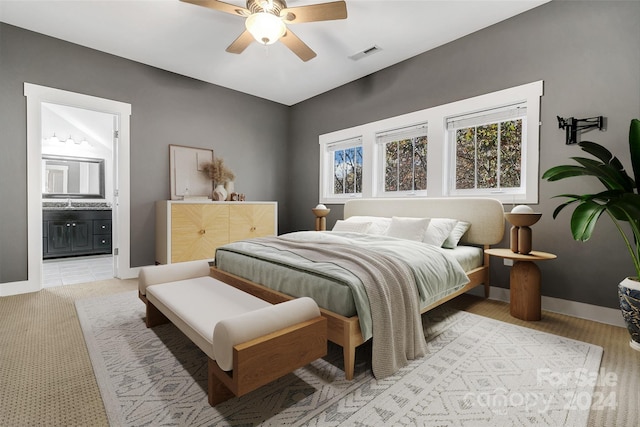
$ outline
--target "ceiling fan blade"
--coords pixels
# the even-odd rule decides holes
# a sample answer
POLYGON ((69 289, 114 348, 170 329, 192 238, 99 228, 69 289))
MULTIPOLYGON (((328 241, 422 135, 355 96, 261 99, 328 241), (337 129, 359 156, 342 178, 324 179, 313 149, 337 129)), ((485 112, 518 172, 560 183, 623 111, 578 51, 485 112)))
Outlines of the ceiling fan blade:
POLYGON ((298 56, 302 61, 306 62, 315 57, 317 54, 290 30, 288 28, 284 36, 280 38, 280 41, 298 56))
POLYGON ((298 7, 286 8, 281 11, 280 15, 286 23, 299 23, 320 21, 346 19, 347 17, 346 1, 334 1, 336 2, 325 3, 298 7))
POLYGON ((253 36, 246 29, 239 37, 226 48, 226 52, 232 53, 239 54, 243 52, 254 40, 253 36))
POLYGON ((245 17, 250 15, 251 13, 247 8, 242 7, 216 0, 180 0, 180 1, 196 5, 205 7, 223 12, 240 16, 245 17))

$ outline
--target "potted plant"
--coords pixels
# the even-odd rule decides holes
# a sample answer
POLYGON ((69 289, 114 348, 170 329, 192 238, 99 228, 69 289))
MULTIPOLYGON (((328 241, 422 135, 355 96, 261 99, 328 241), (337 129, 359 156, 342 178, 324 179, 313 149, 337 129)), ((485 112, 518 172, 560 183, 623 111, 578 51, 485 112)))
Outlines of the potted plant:
POLYGON ((630 343, 631 347, 640 351, 640 175, 640 120, 633 119, 630 126, 629 141, 633 178, 627 173, 619 159, 603 146, 592 142, 582 142, 578 145, 586 152, 596 158, 571 157, 578 165, 564 165, 553 167, 545 172, 541 178, 553 181, 579 176, 594 176, 606 187, 604 191, 594 194, 564 194, 554 197, 564 197, 569 199, 556 208, 553 214, 554 219, 566 206, 575 205, 570 224, 573 238, 578 241, 585 241, 590 238, 598 220, 605 212, 613 222, 625 243, 635 268, 635 276, 624 279, 618 286, 621 310, 632 339, 630 343))

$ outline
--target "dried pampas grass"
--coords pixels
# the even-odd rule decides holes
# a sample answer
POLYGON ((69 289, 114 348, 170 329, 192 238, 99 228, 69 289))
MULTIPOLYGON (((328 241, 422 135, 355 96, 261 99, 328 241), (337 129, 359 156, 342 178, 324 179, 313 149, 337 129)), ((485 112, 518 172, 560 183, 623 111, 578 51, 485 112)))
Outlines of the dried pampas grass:
POLYGON ((221 158, 214 158, 213 162, 209 162, 202 165, 203 170, 208 174, 209 178, 213 181, 215 185, 224 184, 230 181, 233 181, 235 177, 234 173, 224 164, 224 160, 221 158))

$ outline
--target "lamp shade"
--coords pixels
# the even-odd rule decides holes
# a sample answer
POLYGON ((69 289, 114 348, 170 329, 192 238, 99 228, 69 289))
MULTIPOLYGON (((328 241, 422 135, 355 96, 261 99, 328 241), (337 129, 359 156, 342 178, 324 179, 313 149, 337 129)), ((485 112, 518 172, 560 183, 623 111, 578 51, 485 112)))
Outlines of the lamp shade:
POLYGON ((278 39, 284 35, 286 31, 286 27, 283 21, 278 17, 270 13, 262 12, 251 14, 246 20, 245 23, 247 29, 258 42, 262 44, 267 45, 275 43, 278 39))

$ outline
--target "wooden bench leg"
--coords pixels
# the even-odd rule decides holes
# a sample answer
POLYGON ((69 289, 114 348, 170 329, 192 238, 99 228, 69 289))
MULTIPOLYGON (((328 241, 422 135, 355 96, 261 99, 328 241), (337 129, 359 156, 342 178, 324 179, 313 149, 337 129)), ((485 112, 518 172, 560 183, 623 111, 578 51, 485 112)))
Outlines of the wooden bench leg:
POLYGON ((232 391, 216 376, 215 372, 215 366, 216 362, 210 358, 208 358, 208 401, 211 406, 214 406, 225 401, 235 397, 232 391))
POLYGON ((147 299, 146 306, 146 316, 145 323, 148 328, 163 324, 170 323, 169 319, 149 301, 147 299))

